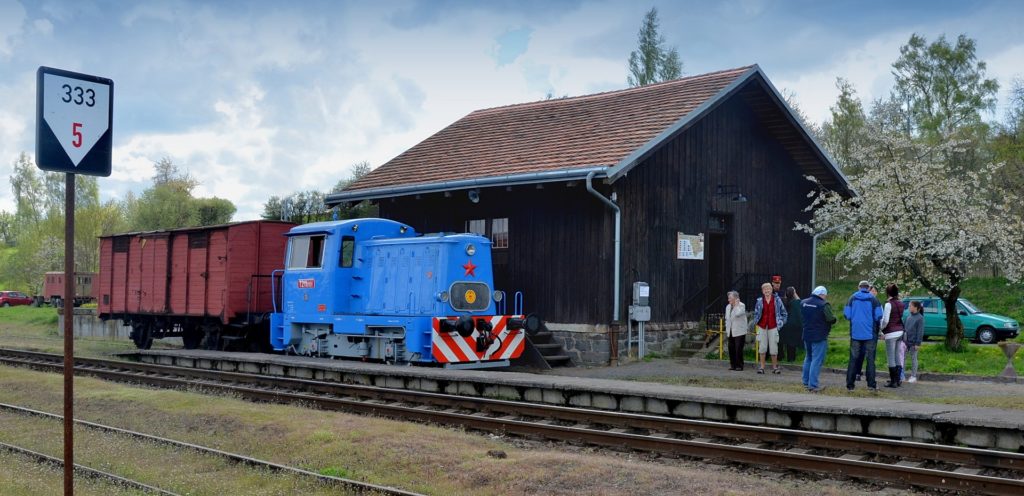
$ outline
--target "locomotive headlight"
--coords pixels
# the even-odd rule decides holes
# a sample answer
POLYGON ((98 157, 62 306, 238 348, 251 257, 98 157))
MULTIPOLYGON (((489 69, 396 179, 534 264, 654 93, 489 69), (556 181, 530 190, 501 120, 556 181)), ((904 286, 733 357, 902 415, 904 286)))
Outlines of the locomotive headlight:
POLYGON ((504 292, 500 290, 496 290, 492 293, 492 297, 495 302, 501 302, 504 298, 504 292))
POLYGON ((466 253, 468 256, 472 256, 476 254, 476 249, 474 245, 469 243, 466 247, 466 253))
POLYGON ((449 293, 446 291, 440 291, 436 296, 437 300, 441 302, 447 302, 449 299, 449 293))

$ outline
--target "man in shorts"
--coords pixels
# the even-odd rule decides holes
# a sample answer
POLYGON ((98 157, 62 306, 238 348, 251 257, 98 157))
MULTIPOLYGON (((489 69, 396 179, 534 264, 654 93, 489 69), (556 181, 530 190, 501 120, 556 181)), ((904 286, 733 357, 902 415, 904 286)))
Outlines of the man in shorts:
POLYGON ((788 318, 788 314, 784 304, 779 296, 775 294, 772 284, 767 282, 762 285, 762 297, 757 300, 755 307, 754 317, 751 324, 756 330, 756 340, 758 345, 759 363, 758 374, 765 374, 766 355, 770 353, 773 367, 772 372, 779 375, 781 371, 778 364, 779 329, 783 326, 788 318))

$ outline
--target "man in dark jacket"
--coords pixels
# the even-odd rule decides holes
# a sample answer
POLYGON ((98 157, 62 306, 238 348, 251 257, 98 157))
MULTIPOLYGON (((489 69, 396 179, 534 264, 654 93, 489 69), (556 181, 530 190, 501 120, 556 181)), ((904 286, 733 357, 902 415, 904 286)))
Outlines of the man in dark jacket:
POLYGON ((837 320, 833 313, 830 305, 827 301, 827 289, 823 286, 818 286, 812 292, 812 296, 801 301, 801 315, 803 319, 803 325, 802 336, 806 352, 802 372, 802 380, 805 387, 808 391, 817 392, 824 388, 819 386, 819 375, 828 347, 828 336, 832 326, 837 320))
POLYGON ((868 388, 873 391, 877 390, 875 367, 875 359, 877 344, 878 325, 882 316, 882 307, 877 298, 869 291, 871 284, 867 281, 860 281, 859 290, 851 296, 844 308, 844 315, 850 322, 851 345, 850 350, 850 360, 848 364, 846 381, 848 390, 853 391, 857 374, 862 368, 862 364, 866 359, 866 377, 868 388))

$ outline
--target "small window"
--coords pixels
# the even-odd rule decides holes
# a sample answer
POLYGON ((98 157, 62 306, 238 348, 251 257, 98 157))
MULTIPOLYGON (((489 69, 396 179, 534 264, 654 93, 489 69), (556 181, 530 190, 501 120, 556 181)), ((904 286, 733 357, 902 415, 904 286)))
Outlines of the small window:
POLYGON ((340 254, 339 266, 343 268, 349 268, 353 266, 353 262, 355 243, 355 238, 352 236, 342 236, 342 244, 340 254))
POLYGON ((508 248, 508 218, 498 218, 492 219, 491 232, 492 248, 499 249, 503 249, 508 248))
POLYGON ((125 253, 129 251, 130 238, 126 237, 118 237, 113 239, 113 253, 125 253))
POLYGON ((483 236, 487 236, 486 229, 487 224, 486 219, 477 219, 475 220, 470 220, 466 221, 466 226, 465 231, 468 233, 472 233, 477 234, 483 236))
POLYGON ((322 264, 325 235, 315 235, 313 236, 297 236, 291 238, 288 265, 288 269, 311 268, 320 268, 322 264))
POLYGON ((189 233, 189 247, 192 249, 198 249, 207 248, 208 244, 208 237, 206 232, 198 232, 194 233, 189 233))

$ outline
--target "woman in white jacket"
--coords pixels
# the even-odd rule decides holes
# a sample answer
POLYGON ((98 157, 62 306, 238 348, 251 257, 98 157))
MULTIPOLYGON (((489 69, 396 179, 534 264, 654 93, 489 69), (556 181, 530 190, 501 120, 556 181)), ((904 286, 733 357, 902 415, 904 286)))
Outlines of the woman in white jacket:
POLYGON ((725 309, 725 331, 728 342, 728 349, 730 361, 730 370, 742 371, 744 366, 744 360, 743 356, 748 324, 747 315, 744 303, 740 302, 739 295, 736 291, 731 291, 727 293, 728 303, 725 309))

